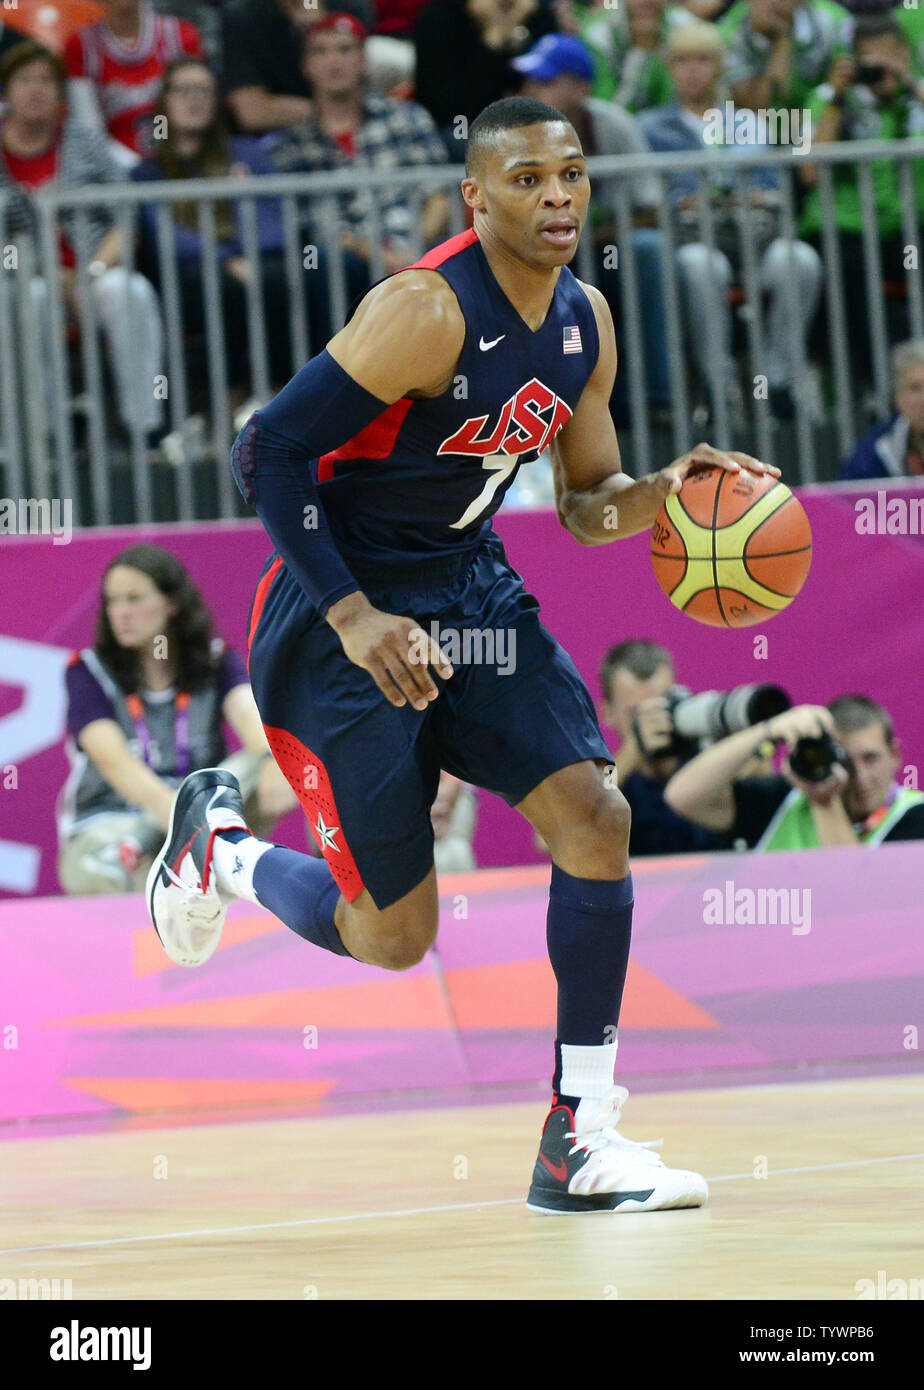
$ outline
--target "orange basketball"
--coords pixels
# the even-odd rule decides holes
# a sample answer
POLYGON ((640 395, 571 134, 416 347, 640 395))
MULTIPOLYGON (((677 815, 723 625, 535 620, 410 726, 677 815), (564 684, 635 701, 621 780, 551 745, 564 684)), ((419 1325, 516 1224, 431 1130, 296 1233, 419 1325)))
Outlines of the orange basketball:
POLYGON ((805 511, 786 486, 770 475, 736 474, 710 466, 685 478, 681 491, 666 498, 651 531, 650 553, 657 582, 676 607, 698 621, 714 626, 741 627, 762 623, 784 609, 799 592, 809 572, 812 549, 811 531, 805 511))

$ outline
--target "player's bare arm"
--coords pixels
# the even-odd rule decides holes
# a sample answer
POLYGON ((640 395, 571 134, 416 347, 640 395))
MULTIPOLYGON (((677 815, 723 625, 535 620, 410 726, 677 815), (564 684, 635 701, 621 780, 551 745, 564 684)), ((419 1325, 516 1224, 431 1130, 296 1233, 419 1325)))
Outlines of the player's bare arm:
POLYGON ((390 405, 405 396, 424 397, 441 394, 452 382, 454 371, 464 341, 465 323, 455 295, 444 278, 432 270, 412 269, 382 282, 368 293, 349 322, 327 343, 327 350, 355 382, 390 405))
MULTIPOLYGON (((409 270, 371 290, 351 320, 326 346, 329 353, 352 379, 388 405, 408 395, 415 398, 439 395, 451 384, 465 334, 465 324, 456 297, 443 278, 430 270, 409 270)), ((409 659, 412 644, 417 651, 425 634, 413 618, 378 611, 359 590, 332 604, 325 617, 338 634, 347 657, 372 675, 383 694, 398 708, 408 701, 423 711, 439 692, 427 665, 409 659)), ((444 679, 452 675, 452 668, 429 636, 429 661, 444 679)))
POLYGON ((769 473, 778 477, 780 471, 740 452, 722 452, 703 442, 665 468, 637 481, 622 473, 618 441, 608 406, 617 368, 617 351, 611 313, 602 293, 591 285, 582 284, 593 306, 600 342, 599 358, 575 411, 551 445, 557 511, 562 524, 584 545, 600 545, 650 529, 667 495, 678 492, 685 477, 698 467, 717 466, 733 472, 769 473))

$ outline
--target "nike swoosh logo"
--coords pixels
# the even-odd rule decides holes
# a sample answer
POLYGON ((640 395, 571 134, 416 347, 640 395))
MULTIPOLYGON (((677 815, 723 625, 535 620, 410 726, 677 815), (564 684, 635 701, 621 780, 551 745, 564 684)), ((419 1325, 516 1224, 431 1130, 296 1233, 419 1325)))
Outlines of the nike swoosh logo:
POLYGON ((558 1161, 557 1165, 553 1165, 543 1154, 539 1155, 540 1160, 553 1177, 561 1181, 567 1180, 568 1174, 566 1161, 562 1158, 558 1161))
POLYGON ((507 336, 505 335, 501 335, 490 342, 486 342, 482 336, 479 341, 479 346, 480 350, 485 351, 489 350, 507 336))
POLYGON ((216 805, 224 793, 231 789, 223 784, 218 786, 208 802, 205 812, 206 816, 214 809, 228 809, 216 805))

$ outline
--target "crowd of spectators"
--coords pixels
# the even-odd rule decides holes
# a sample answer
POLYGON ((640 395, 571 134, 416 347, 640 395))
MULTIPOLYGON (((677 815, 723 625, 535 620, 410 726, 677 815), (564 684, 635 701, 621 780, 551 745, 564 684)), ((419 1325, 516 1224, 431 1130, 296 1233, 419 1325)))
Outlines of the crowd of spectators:
MULTIPOLYGON (((687 352, 707 413, 718 391, 739 392, 732 304, 742 296, 742 206, 755 251, 759 289, 767 304, 766 371, 773 416, 792 418, 795 392, 806 390, 805 361, 827 367, 824 315, 818 312, 825 279, 818 167, 803 159, 795 186, 795 235, 784 236, 780 176, 759 160, 769 137, 736 118, 743 111, 790 110, 789 137, 796 146, 799 118, 811 119, 811 142, 919 139, 924 131, 924 10, 872 0, 685 0, 590 0, 110 0, 101 19, 75 28, 52 55, 28 44, 15 10, 0 10, 0 187, 23 193, 12 232, 29 226, 29 194, 50 179, 65 188, 130 178, 138 181, 356 169, 398 169, 463 160, 467 123, 491 100, 523 90, 565 110, 589 155, 710 149, 716 156, 706 180, 683 174, 630 180, 632 242, 643 333, 648 404, 654 421, 669 414, 673 394, 667 358, 658 204, 669 207, 687 352), (755 170, 723 169, 723 153, 751 141, 755 170), (703 244, 702 199, 711 204, 716 244, 703 244)), ((90 215, 94 305, 107 340, 123 423, 141 421, 149 447, 156 448, 166 429, 159 401, 149 401, 140 414, 132 394, 162 366, 164 333, 156 216, 153 204, 141 208, 138 245, 130 259, 105 217, 90 215)), ((360 188, 340 198, 341 245, 332 247, 314 201, 299 204, 299 231, 320 257, 342 255, 348 301, 449 233, 451 207, 445 192, 417 201, 397 187, 373 196, 360 188)), ((854 167, 839 165, 832 176, 854 394, 860 400, 872 374, 860 188, 854 167)), ((254 274, 231 202, 216 207, 228 385, 235 411, 251 392, 246 308, 254 274)), ((258 250, 273 386, 288 378, 292 363, 281 207, 270 198, 257 200, 258 250)), ((890 347, 909 335, 899 174, 895 160, 871 165, 879 250, 890 299, 886 323, 890 347)), ((183 330, 201 334, 205 316, 197 206, 174 205, 183 330)), ((598 278, 622 331, 621 277, 603 253, 616 239, 615 182, 600 188, 590 226, 598 278)), ((334 329, 325 274, 306 276, 305 305, 313 346, 334 329)), ((73 225, 61 227, 61 277, 73 279, 73 225)), ((612 404, 617 423, 627 423, 623 372, 612 404)), ((919 211, 924 213, 924 162, 911 177, 919 211)), ((41 285, 34 290, 40 333, 47 337, 41 285)), ((67 307, 76 318, 83 307, 71 293, 67 307)))

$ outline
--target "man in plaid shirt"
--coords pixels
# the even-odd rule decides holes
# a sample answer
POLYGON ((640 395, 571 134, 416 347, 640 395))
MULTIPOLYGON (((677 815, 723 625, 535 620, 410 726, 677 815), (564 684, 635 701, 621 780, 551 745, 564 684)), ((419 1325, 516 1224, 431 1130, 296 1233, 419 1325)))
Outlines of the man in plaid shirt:
MULTIPOLYGON (((318 172, 348 167, 396 169, 448 162, 445 147, 427 110, 412 102, 380 97, 366 90, 363 47, 367 31, 353 15, 335 11, 311 26, 305 36, 304 70, 314 92, 314 110, 309 117, 276 136, 270 147, 270 155, 279 172, 318 172)), ((448 203, 445 193, 432 194, 417 212, 411 188, 395 190, 361 191, 340 196, 340 215, 347 228, 341 244, 368 263, 372 238, 382 238, 384 271, 390 273, 414 262, 422 250, 439 240, 447 231, 448 203), (372 212, 378 203, 378 229, 372 212)), ((306 200, 305 221, 310 231, 314 225, 311 200, 306 200)))

